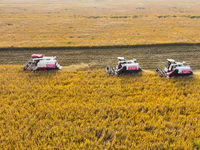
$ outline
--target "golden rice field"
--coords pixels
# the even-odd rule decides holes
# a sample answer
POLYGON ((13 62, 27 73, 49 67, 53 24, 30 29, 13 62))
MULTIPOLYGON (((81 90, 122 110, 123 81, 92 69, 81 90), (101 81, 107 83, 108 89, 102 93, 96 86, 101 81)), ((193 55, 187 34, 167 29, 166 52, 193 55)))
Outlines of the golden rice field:
POLYGON ((82 0, 28 0, 0 0, 0 48, 9 47, 74 47, 97 46, 114 46, 137 45, 165 44, 174 43, 191 43, 195 44, 200 43, 200 4, 199 0, 161 0, 154 2, 147 0, 88 0, 83 2, 82 0))
POLYGON ((200 149, 200 76, 183 77, 167 79, 158 77, 155 73, 145 73, 134 75, 121 76, 117 77, 107 76, 103 70, 43 72, 24 72, 19 68, 22 66, 0 66, 0 149, 180 149, 200 149))

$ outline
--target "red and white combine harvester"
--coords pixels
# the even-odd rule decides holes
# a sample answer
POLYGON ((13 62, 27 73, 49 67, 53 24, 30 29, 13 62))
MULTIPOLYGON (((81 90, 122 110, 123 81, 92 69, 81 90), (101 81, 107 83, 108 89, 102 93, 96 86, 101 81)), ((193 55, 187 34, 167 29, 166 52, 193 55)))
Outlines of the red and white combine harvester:
POLYGON ((46 57, 42 54, 34 54, 30 56, 32 57, 31 60, 27 61, 22 68, 25 70, 31 71, 48 70, 58 70, 62 68, 63 67, 59 65, 56 59, 56 56, 48 57, 46 57))
POLYGON ((128 74, 129 73, 139 73, 141 70, 142 72, 142 70, 139 65, 139 63, 136 63, 136 59, 130 60, 125 60, 124 57, 118 57, 118 65, 117 65, 115 69, 115 67, 111 67, 107 66, 105 69, 107 73, 107 74, 112 75, 128 74))
POLYGON ((164 70, 164 71, 158 68, 155 70, 158 75, 162 77, 164 76, 164 77, 168 78, 174 76, 183 76, 192 75, 193 73, 190 67, 191 66, 187 66, 183 65, 187 62, 183 61, 182 63, 180 62, 175 62, 175 60, 171 59, 167 59, 168 61, 168 65, 164 70))

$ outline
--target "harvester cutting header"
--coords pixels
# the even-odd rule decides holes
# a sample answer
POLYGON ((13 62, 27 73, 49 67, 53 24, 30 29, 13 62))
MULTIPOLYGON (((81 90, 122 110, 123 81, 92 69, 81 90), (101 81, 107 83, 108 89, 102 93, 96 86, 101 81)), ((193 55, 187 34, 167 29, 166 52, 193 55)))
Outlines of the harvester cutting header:
POLYGON ((31 60, 27 61, 22 68, 25 70, 31 71, 42 70, 58 70, 62 68, 63 67, 59 65, 56 59, 56 56, 49 57, 45 57, 43 54, 34 54, 30 56, 32 57, 31 60))

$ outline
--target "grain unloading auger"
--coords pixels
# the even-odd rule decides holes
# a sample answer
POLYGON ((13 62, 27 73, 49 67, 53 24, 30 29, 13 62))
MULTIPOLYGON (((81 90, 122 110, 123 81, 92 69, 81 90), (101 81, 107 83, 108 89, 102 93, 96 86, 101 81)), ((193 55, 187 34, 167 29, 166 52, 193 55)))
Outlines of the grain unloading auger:
POLYGON ((136 63, 136 59, 130 60, 125 60, 124 57, 118 57, 118 65, 115 67, 117 68, 108 66, 105 69, 107 74, 110 75, 115 75, 126 74, 135 73, 139 73, 141 70, 142 72, 142 70, 139 65, 139 63, 136 63))
POLYGON ((46 57, 42 54, 35 54, 31 55, 32 59, 31 59, 24 64, 22 68, 23 70, 34 71, 39 70, 37 71, 42 70, 57 70, 62 69, 62 66, 59 65, 56 59, 56 56, 48 57, 46 57))
POLYGON ((182 63, 180 62, 175 62, 175 60, 171 59, 167 59, 168 61, 168 66, 163 70, 162 70, 158 68, 154 71, 161 77, 165 77, 168 78, 174 76, 185 76, 192 75, 193 73, 190 67, 191 66, 187 66, 183 65, 187 62, 183 61, 182 63))

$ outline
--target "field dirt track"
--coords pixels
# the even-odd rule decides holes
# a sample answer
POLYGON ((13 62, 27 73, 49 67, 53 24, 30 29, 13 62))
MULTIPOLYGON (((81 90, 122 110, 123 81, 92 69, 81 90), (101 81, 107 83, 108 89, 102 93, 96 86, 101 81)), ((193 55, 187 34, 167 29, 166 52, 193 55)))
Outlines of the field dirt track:
POLYGON ((116 66, 118 61, 116 57, 124 57, 128 60, 131 59, 136 58, 142 69, 150 70, 152 71, 157 68, 163 68, 167 65, 167 58, 174 59, 178 62, 186 61, 186 64, 191 66, 192 70, 200 70, 200 64, 199 60, 200 52, 200 45, 196 44, 190 45, 182 44, 171 44, 169 45, 158 45, 144 46, 122 47, 104 47, 68 48, 16 48, 0 49, 0 53, 1 57, 0 61, 0 65, 22 65, 31 58, 30 56, 35 53, 38 54, 44 54, 47 56, 57 56, 57 59, 60 65, 65 66, 62 70, 75 70, 102 69, 106 67, 107 65, 112 66, 116 66))

